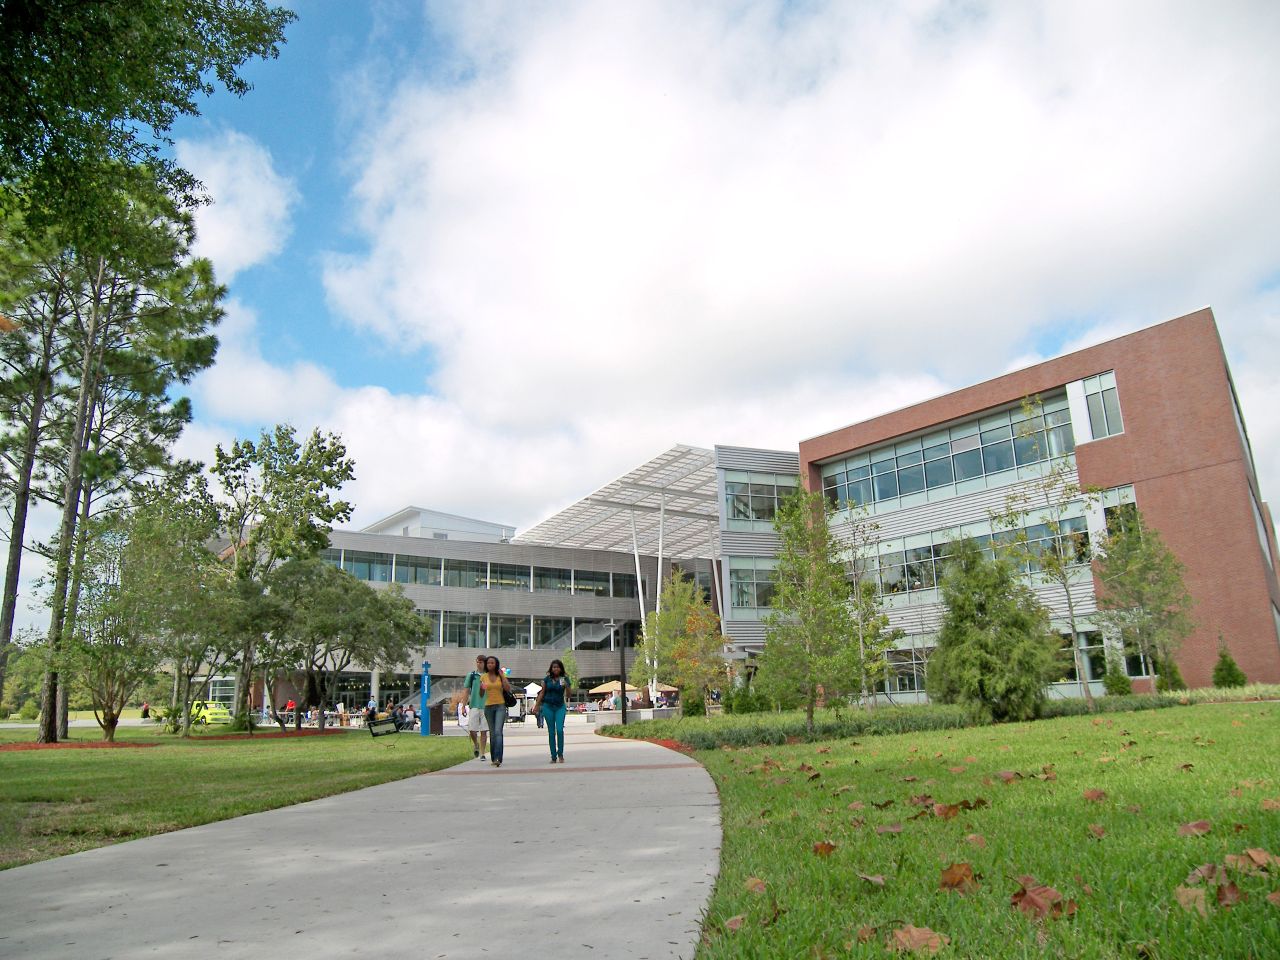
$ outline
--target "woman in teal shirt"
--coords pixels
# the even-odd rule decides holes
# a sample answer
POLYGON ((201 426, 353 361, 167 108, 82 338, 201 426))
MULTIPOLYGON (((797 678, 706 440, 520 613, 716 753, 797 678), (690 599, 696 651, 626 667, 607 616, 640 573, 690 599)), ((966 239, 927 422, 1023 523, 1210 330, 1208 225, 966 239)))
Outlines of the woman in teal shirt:
POLYGON ((544 718, 547 729, 552 763, 564 763, 564 726, 567 709, 566 698, 569 683, 562 660, 556 659, 550 663, 547 676, 543 678, 542 687, 535 705, 535 711, 544 718))

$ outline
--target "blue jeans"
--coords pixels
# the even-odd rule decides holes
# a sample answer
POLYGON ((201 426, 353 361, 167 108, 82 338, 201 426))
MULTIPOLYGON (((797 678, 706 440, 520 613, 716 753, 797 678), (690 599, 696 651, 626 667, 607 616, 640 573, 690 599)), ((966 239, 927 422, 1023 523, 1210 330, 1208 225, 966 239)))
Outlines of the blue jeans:
POLYGON ((541 709, 541 714, 546 722, 551 758, 563 757, 564 749, 564 727, 567 710, 565 705, 554 706, 544 703, 541 709))
POLYGON ((486 705, 484 709, 485 717, 489 728, 490 748, 490 757, 492 761, 501 763, 503 756, 503 748, 504 742, 503 731, 507 716, 507 708, 504 703, 496 705, 486 705))

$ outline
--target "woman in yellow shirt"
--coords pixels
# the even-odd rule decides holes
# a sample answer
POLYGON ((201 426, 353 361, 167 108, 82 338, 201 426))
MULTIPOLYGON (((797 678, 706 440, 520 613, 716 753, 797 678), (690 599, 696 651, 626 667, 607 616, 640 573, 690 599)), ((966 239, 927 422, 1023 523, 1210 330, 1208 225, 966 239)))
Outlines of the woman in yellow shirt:
POLYGON ((511 692, 509 681, 502 671, 497 656, 488 656, 485 661, 485 670, 480 679, 480 685, 485 697, 484 713, 488 725, 490 737, 490 756, 492 765, 496 768, 502 766, 504 739, 503 732, 507 714, 505 695, 511 692))

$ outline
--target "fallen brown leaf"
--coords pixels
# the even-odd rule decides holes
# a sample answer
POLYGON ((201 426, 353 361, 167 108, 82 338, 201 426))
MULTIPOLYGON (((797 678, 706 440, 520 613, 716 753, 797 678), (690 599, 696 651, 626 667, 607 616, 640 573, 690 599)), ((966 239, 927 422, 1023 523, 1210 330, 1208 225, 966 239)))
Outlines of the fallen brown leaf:
POLYGON ((857 938, 859 943, 864 943, 868 942, 875 937, 878 928, 871 926, 863 926, 858 929, 857 938))
POLYGON ((980 834, 967 834, 964 841, 979 848, 986 848, 986 843, 985 838, 980 834))
POLYGON ((878 826, 875 828, 877 834, 897 834, 902 832, 902 827, 901 823, 892 823, 878 826))
POLYGON ((1249 856, 1245 855, 1227 854, 1224 858, 1225 866, 1238 872, 1248 875, 1256 874, 1262 872, 1258 865, 1249 856))
POLYGON ((1224 908, 1228 908, 1244 900, 1247 896, 1232 882, 1219 885, 1216 892, 1216 897, 1219 904, 1224 908))
POLYGON ((847 805, 846 809, 854 811, 861 810, 865 808, 865 804, 861 801, 854 801, 847 805))
POLYGON ((850 822, 851 827, 855 829, 859 829, 865 826, 866 821, 865 818, 859 817, 857 818, 853 818, 850 822))
POLYGON ((1217 863, 1207 863, 1198 867, 1189 874, 1184 882, 1189 885, 1199 884, 1202 880, 1212 882, 1225 876, 1223 869, 1217 863))
POLYGON ((916 927, 909 924, 893 931, 886 946, 893 952, 922 952, 931 955, 936 954, 942 947, 950 942, 949 938, 926 927, 916 927))
POLYGON ((1211 822, 1206 820, 1199 820, 1179 825, 1177 833, 1181 836, 1202 836, 1208 834, 1212 828, 1211 822))
POLYGON ((813 844, 812 850, 814 854, 820 857, 828 857, 836 850, 836 845, 828 841, 820 841, 813 844))
POLYGON ((1094 837, 1098 839, 1105 837, 1106 833, 1105 829, 1100 824, 1092 823, 1088 825, 1088 832, 1094 837))
POLYGON ((1266 900, 1275 906, 1280 907, 1280 889, 1267 895, 1266 900))
POLYGON ((883 887, 885 884, 885 877, 882 875, 870 875, 859 873, 858 877, 866 882, 875 886, 883 887))
POLYGON ((1253 860, 1256 864, 1264 869, 1269 869, 1270 866, 1275 865, 1280 866, 1280 858, 1260 848, 1248 848, 1244 852, 1246 856, 1253 860))
POLYGON ((961 774, 967 771, 968 768, 965 766, 953 766, 948 768, 949 772, 956 774, 961 774))
POLYGON ((1084 790, 1083 795, 1084 799, 1095 802, 1102 802, 1106 797, 1105 791, 1097 789, 1084 790))
POLYGON ((757 894, 762 894, 766 891, 767 883, 762 879, 754 876, 748 878, 745 883, 745 886, 748 891, 757 894))
POLYGON ((919 778, 913 775, 913 776, 902 777, 902 782, 910 783, 912 782, 916 782, 919 778))
POLYGON ((872 802, 872 806, 878 809, 885 809, 893 804, 894 800, 890 799, 882 802, 872 802))
POLYGON ((941 871, 940 888, 944 890, 953 890, 961 894, 971 893, 980 888, 970 864, 966 863, 957 863, 949 866, 941 871))
POLYGON ((943 820, 948 820, 957 816, 960 809, 959 805, 951 804, 935 803, 933 806, 933 814, 943 820))
POLYGON ((1175 897, 1182 909, 1188 912, 1197 912, 1203 917, 1208 917, 1208 911, 1206 897, 1206 890, 1202 887, 1194 887, 1180 886, 1175 889, 1175 897))
POLYGON ((1261 809, 1268 811, 1280 811, 1280 798, 1264 798, 1261 802, 1261 809))
POLYGON ((996 771, 995 776, 1007 784, 1012 782, 1016 779, 1021 779, 1023 774, 1013 771, 1003 770, 1005 771, 996 771))
POLYGON ((724 925, 727 930, 731 932, 737 932, 743 925, 746 919, 744 913, 730 918, 725 921, 724 925))
POLYGON ((1035 878, 1030 876, 1018 877, 1021 887, 1011 897, 1011 906, 1037 919, 1054 918, 1073 915, 1077 908, 1075 901, 1064 901, 1063 896, 1059 891, 1050 886, 1036 883, 1035 878))

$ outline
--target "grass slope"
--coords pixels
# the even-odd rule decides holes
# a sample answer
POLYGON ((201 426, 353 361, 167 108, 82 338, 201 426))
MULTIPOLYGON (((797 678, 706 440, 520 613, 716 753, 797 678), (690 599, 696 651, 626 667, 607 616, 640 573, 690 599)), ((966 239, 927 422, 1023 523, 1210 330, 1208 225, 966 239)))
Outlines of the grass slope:
MULTIPOLYGON (((113 843, 292 804, 447 767, 471 755, 467 739, 404 735, 374 739, 361 733, 291 739, 182 742, 147 728, 122 728, 118 740, 156 742, 161 745, 149 749, 55 750, 0 752, 0 869, 113 843)), ((0 743, 32 739, 35 731, 4 731, 0 743)), ((71 740, 100 741, 98 730, 75 729, 71 740)))
POLYGON ((885 957, 889 943, 907 923, 948 936, 939 957, 1232 958, 1280 957, 1280 903, 1266 898, 1280 889, 1280 859, 1256 873, 1230 867, 1227 876, 1245 898, 1227 909, 1217 904, 1218 883, 1185 883, 1193 869, 1254 848, 1280 854, 1280 704, 1254 703, 1069 718, 1024 724, 796 745, 698 752, 720 789, 724 830, 721 873, 708 913, 699 958, 885 957), (1010 906, 1022 875, 1030 875, 1078 904, 1072 917, 1036 919, 1010 906), (980 886, 968 895, 940 890, 941 872, 952 864, 970 864, 980 886), (1207 917, 1180 907, 1174 891, 1182 885, 1205 890, 1207 917), (940 817, 922 796, 944 804, 983 799, 988 805, 940 817), (1204 836, 1179 835, 1179 826, 1204 819, 1212 826, 1204 836), (823 857, 813 847, 825 841, 835 847, 823 857), (753 878, 765 881, 761 893, 748 888, 753 878), (1085 798, 1093 790, 1104 791, 1102 800, 1085 798), (876 831, 897 824, 901 833, 876 831))

